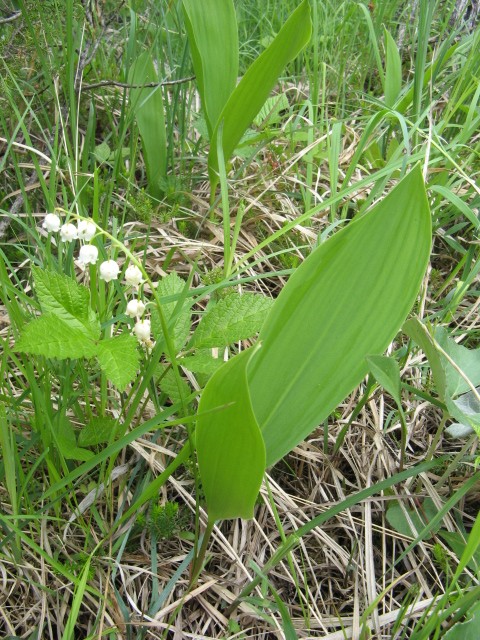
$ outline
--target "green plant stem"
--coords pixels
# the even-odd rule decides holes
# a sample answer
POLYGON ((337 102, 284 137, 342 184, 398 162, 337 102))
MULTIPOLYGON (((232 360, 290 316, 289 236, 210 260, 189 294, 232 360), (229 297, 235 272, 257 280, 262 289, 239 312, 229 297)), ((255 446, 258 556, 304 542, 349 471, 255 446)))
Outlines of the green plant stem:
POLYGON ((189 585, 189 589, 193 589, 203 568, 204 561, 209 542, 215 523, 215 521, 208 519, 200 548, 192 561, 190 582, 189 585))

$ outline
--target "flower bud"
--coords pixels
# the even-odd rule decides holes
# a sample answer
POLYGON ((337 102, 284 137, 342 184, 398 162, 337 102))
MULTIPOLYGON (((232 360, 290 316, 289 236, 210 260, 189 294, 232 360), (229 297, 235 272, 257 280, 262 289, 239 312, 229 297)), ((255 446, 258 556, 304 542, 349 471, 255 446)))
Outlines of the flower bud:
POLYGON ((137 266, 132 264, 126 269, 125 274, 125 280, 128 285, 136 286, 140 285, 143 281, 143 276, 141 270, 137 266))
POLYGON ((77 235, 79 239, 84 240, 89 242, 96 234, 96 227, 92 220, 79 220, 77 224, 77 235))
POLYGON ((90 245, 84 245, 80 248, 79 257, 79 261, 84 268, 88 264, 96 264, 98 257, 98 250, 96 246, 90 245))
POLYGON ((49 232, 57 232, 60 230, 61 222, 59 216, 53 213, 48 213, 45 217, 42 227, 49 232))
POLYGON ((67 223, 62 225, 60 229, 61 239, 64 242, 71 242, 77 238, 77 229, 72 223, 67 223))
POLYGON ((109 260, 103 262, 100 266, 100 278, 108 282, 112 280, 117 280, 120 269, 119 265, 113 260, 109 260))
POLYGON ((142 316, 145 310, 145 304, 139 300, 133 299, 128 302, 126 310, 126 315, 132 318, 142 316))
POLYGON ((142 321, 137 321, 134 327, 134 332, 137 338, 141 342, 148 342, 150 339, 151 325, 150 320, 146 320, 142 321))

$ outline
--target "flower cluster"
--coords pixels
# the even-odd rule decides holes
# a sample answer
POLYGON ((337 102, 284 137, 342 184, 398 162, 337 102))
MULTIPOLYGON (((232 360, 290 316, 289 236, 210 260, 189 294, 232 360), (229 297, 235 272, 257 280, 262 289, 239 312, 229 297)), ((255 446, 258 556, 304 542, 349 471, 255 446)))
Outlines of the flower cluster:
MULTIPOLYGON (((98 247, 90 243, 97 233, 97 227, 93 220, 87 219, 79 219, 76 226, 70 222, 62 224, 60 217, 54 213, 48 213, 45 217, 42 226, 48 233, 59 233, 63 243, 70 243, 80 239, 82 243, 79 252, 77 262, 81 268, 85 269, 87 265, 96 265, 99 257, 98 247)), ((147 307, 140 299, 134 298, 127 303, 126 313, 128 317, 136 320, 133 331, 140 343, 147 346, 151 346, 151 325, 149 319, 143 318, 147 307)), ((113 258, 99 263, 99 278, 108 283, 118 279, 121 267, 113 258)), ((125 271, 124 276, 127 285, 137 291, 144 282, 142 270, 134 264, 130 264, 125 271)))

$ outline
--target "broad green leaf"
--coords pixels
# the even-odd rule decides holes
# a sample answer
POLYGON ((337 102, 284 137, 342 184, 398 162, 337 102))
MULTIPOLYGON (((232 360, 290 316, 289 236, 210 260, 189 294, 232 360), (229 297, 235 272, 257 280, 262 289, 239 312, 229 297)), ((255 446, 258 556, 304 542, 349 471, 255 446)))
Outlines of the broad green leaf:
POLYGON ((107 417, 93 417, 80 432, 78 436, 78 444, 84 447, 96 445, 109 442, 110 438, 118 423, 115 418, 107 417))
POLYGON ((472 429, 480 436, 480 403, 477 397, 479 389, 474 394, 472 387, 480 386, 480 349, 470 350, 456 343, 442 327, 437 327, 432 337, 425 326, 418 320, 414 318, 405 323, 404 330, 422 349, 428 358, 433 374, 440 399, 447 404, 448 413, 461 424, 452 425, 445 430, 453 437, 464 437, 467 433, 462 431, 461 426, 472 429), (455 362, 456 369, 451 361, 455 362))
POLYGON ((428 262, 431 240, 431 219, 420 167, 418 165, 374 208, 331 237, 313 252, 294 273, 278 297, 259 335, 261 347, 250 361, 248 373, 252 405, 265 442, 268 466, 275 463, 302 440, 333 411, 336 406, 357 386, 368 371, 366 355, 381 354, 392 341, 414 302, 428 262))
MULTIPOLYGON (((426 498, 423 502, 420 509, 417 510, 404 508, 396 502, 392 504, 387 510, 386 514, 386 518, 391 527, 399 533, 406 536, 415 538, 438 513, 438 509, 430 498, 426 498)), ((438 526, 431 532, 433 535, 438 526)))
POLYGON ((468 613, 471 616, 464 622, 457 623, 449 629, 446 632, 443 636, 443 640, 477 640, 480 636, 480 603, 477 602, 468 613))
MULTIPOLYGON (((445 540, 459 559, 465 552, 467 544, 462 534, 458 531, 452 532, 445 530, 438 531, 438 536, 445 540)), ((480 565, 480 549, 473 554, 472 558, 467 565, 469 569, 475 572, 478 572, 480 565)))
MULTIPOLYGON (((156 87, 149 87, 142 89, 131 89, 130 96, 130 105, 133 113, 141 136, 148 181, 148 188, 151 195, 157 198, 161 197, 165 186, 167 162, 166 133, 162 89, 160 84, 156 87)), ((136 60, 129 76, 131 83, 135 85, 143 85, 159 81, 150 52, 144 52, 136 60)))
POLYGON ((80 285, 73 279, 53 271, 45 270, 33 267, 32 271, 35 285, 35 292, 44 313, 55 315, 73 329, 77 329, 92 340, 98 340, 100 336, 100 324, 90 305, 90 291, 84 286, 80 285))
MULTIPOLYGON (((162 303, 162 309, 170 332, 170 336, 177 352, 184 346, 190 334, 191 322, 191 310, 187 305, 177 311, 177 301, 162 303)), ((186 283, 176 272, 172 272, 160 281, 157 288, 157 293, 161 299, 173 296, 180 297, 185 288, 186 283)), ((157 309, 153 307, 151 315, 151 322, 153 335, 156 339, 160 339, 163 335, 159 315, 157 309)))
POLYGON ((450 396, 455 397, 463 393, 470 391, 471 387, 465 378, 466 377, 474 387, 480 385, 480 348, 471 350, 458 344, 451 338, 443 327, 438 327, 435 331, 434 337, 436 342, 445 352, 462 372, 464 376, 449 362, 447 358, 440 353, 440 356, 445 369, 446 377, 447 389, 450 396))
POLYGON ((465 424, 456 422, 449 425, 445 430, 446 434, 453 439, 464 438, 468 436, 475 431, 469 424, 465 424))
POLYGON ((412 318, 403 325, 402 330, 420 346, 428 359, 435 382, 437 392, 440 399, 444 402, 446 391, 446 376, 440 355, 433 343, 432 338, 425 325, 417 318, 412 318))
POLYGON ((385 105, 392 108, 398 99, 401 90, 402 80, 402 73, 401 60, 397 45, 389 32, 385 28, 386 61, 385 84, 384 93, 385 91, 385 105))
POLYGON ((211 137, 211 143, 208 163, 212 192, 218 181, 218 153, 217 148, 218 128, 222 125, 222 140, 223 154, 225 161, 229 159, 244 133, 262 107, 277 81, 279 76, 287 64, 296 57, 310 39, 311 31, 310 5, 308 0, 304 0, 292 14, 269 46, 250 66, 228 100, 216 123, 215 129, 211 137))
POLYGON ((401 395, 401 384, 400 373, 397 361, 393 358, 385 356, 378 355, 366 357, 370 369, 378 383, 390 394, 400 408, 402 404, 401 395))
POLYGON ((207 503, 210 520, 215 520, 239 517, 247 519, 253 517, 253 510, 265 469, 265 449, 262 437, 252 410, 246 376, 246 366, 253 352, 249 350, 242 352, 223 365, 212 377, 207 384, 200 399, 196 432, 196 442, 199 470, 207 503))
POLYGON ((232 0, 183 0, 183 11, 197 84, 205 114, 210 139, 221 112, 236 85, 238 74, 238 31, 234 4, 232 0))
POLYGON ((264 296, 248 293, 241 295, 236 293, 232 293, 218 302, 202 319, 193 336, 193 345, 199 348, 227 346, 237 341, 254 336, 260 329, 274 301, 264 296))
POLYGON ((109 380, 120 390, 124 390, 129 383, 136 377, 139 367, 139 354, 137 346, 137 340, 132 336, 128 334, 121 335, 103 340, 98 344, 98 349, 97 358, 101 368, 109 380))
POLYGON ((449 413, 452 416, 462 424, 470 426, 477 434, 480 438, 480 402, 478 398, 480 387, 477 390, 476 394, 472 391, 464 394, 454 399, 448 394, 446 395, 445 400, 449 413))
POLYGON ((97 343, 85 336, 84 332, 78 328, 72 328, 67 322, 56 315, 49 313, 41 316, 26 325, 15 345, 15 351, 44 356, 48 358, 66 359, 71 358, 93 357, 97 351, 97 343))

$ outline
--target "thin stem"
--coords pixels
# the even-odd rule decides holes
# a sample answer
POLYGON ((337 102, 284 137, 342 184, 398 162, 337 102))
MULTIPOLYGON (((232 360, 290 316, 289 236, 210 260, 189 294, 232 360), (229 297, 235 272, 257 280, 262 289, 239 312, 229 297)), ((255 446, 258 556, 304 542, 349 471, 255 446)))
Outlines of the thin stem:
POLYGON ((214 520, 208 519, 206 527, 202 541, 201 546, 197 554, 192 563, 191 575, 189 588, 191 589, 195 587, 197 581, 201 571, 202 571, 205 556, 209 541, 215 524, 214 520))

